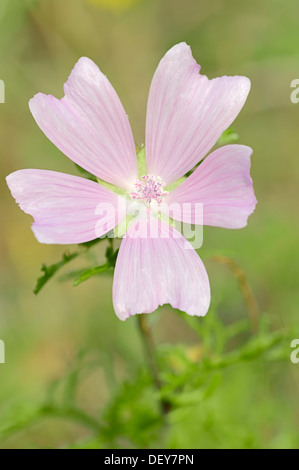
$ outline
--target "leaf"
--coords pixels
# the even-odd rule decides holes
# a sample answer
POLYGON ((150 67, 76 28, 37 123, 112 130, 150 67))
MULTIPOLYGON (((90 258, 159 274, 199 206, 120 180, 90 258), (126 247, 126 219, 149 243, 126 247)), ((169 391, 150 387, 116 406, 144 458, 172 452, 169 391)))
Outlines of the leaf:
MULTIPOLYGON (((35 295, 36 293, 37 295, 44 286, 55 274, 59 270, 82 253, 85 251, 81 251, 75 252, 71 254, 65 253, 64 252, 62 260, 52 265, 48 266, 43 263, 41 270, 45 273, 39 278, 38 278, 36 286, 34 290, 35 295)), ((91 248, 98 243, 110 236, 110 231, 105 236, 86 242, 78 244, 79 247, 87 250, 91 248)), ((74 271, 74 275, 78 276, 83 270, 74 271)), ((73 277, 72 274, 67 274, 65 278, 73 277)))
POLYGON ((144 368, 135 372, 133 379, 122 382, 117 391, 113 396, 109 404, 105 408, 104 414, 101 419, 106 425, 102 430, 101 435, 102 439, 106 440, 106 448, 114 444, 117 446, 120 439, 124 442, 128 440, 134 445, 142 448, 147 447, 152 440, 156 439, 163 424, 163 418, 160 413, 160 404, 158 395, 153 387, 152 379, 144 368))
POLYGON ((71 254, 65 253, 64 252, 62 260, 52 265, 48 266, 44 264, 43 263, 41 270, 44 274, 40 277, 38 278, 36 286, 33 293, 37 295, 47 282, 54 276, 57 271, 74 259, 79 255, 79 252, 75 252, 71 254))
POLYGON ((82 247, 83 247, 88 249, 92 247, 103 240, 107 237, 108 237, 110 232, 108 232, 108 233, 101 237, 87 242, 83 242, 78 245, 82 247))
POLYGON ((146 166, 145 149, 144 145, 143 145, 138 149, 137 150, 137 156, 138 174, 141 179, 142 176, 147 174, 146 166))
POLYGON ((217 145, 225 145, 234 143, 238 142, 239 138, 239 136, 232 128, 228 128, 226 131, 225 130, 219 139, 218 138, 217 145))
POLYGON ((95 275, 101 274, 106 271, 110 268, 114 268, 115 266, 118 253, 119 249, 114 250, 113 245, 113 239, 108 239, 110 243, 106 250, 106 257, 107 261, 105 264, 85 269, 79 272, 79 275, 77 275, 73 283, 74 288, 91 277, 95 275))
POLYGON ((98 266, 82 270, 79 276, 74 280, 73 285, 75 287, 87 280, 91 277, 102 273, 108 270, 111 266, 109 262, 105 263, 105 264, 98 266))
POLYGON ((97 182, 97 180, 96 176, 95 176, 80 166, 76 164, 75 165, 77 169, 81 174, 84 177, 92 181, 97 182))
POLYGON ((114 252, 113 247, 114 246, 109 246, 106 250, 106 257, 108 262, 111 267, 115 267, 116 261, 118 255, 119 249, 115 250, 114 252))

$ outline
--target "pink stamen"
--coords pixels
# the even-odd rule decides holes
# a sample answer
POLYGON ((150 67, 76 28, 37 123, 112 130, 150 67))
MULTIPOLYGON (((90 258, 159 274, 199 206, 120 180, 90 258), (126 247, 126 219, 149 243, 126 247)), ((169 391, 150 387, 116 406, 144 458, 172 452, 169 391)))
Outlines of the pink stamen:
POLYGON ((131 199, 143 199, 149 204, 154 200, 160 205, 163 199, 169 192, 164 190, 165 184, 161 177, 152 175, 142 175, 141 179, 137 179, 135 186, 136 191, 130 193, 131 199))

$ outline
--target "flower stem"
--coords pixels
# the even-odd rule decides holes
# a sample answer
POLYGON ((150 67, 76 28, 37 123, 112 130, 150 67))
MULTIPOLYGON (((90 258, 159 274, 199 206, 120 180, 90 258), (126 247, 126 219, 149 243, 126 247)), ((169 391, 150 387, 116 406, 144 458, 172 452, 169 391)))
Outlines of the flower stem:
MULTIPOLYGON (((145 314, 137 315, 138 324, 141 335, 145 353, 148 364, 150 370, 157 389, 161 390, 162 385, 160 380, 158 367, 156 361, 155 348, 151 328, 149 327, 147 319, 145 314)), ((162 399, 161 400, 161 407, 163 415, 166 415, 170 410, 170 403, 162 399)))

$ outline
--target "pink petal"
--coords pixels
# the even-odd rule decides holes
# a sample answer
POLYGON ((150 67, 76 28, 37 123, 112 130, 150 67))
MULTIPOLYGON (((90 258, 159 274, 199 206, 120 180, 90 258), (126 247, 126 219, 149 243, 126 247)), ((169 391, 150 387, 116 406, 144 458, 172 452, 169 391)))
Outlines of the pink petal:
POLYGON ((119 203, 119 196, 106 188, 94 182, 78 177, 52 171, 32 170, 18 170, 7 177, 7 182, 13 196, 24 212, 33 216, 35 221, 32 228, 37 240, 42 243, 69 244, 85 242, 99 237, 114 228, 125 216, 125 205, 119 203))
POLYGON ((83 57, 77 63, 64 87, 65 97, 60 100, 50 95, 38 94, 30 101, 29 105, 36 122, 48 138, 66 155, 77 164, 98 177, 120 187, 130 189, 137 177, 137 166, 135 146, 129 121, 116 92, 108 80, 91 60, 83 57))
POLYGON ((250 172, 250 157, 252 153, 252 149, 246 146, 240 145, 228 145, 216 150, 206 158, 194 172, 181 184, 176 188, 167 196, 165 201, 169 205, 173 204, 174 209, 171 214, 175 219, 191 223, 199 223, 196 219, 195 203, 203 203, 203 224, 228 228, 241 228, 247 225, 247 220, 249 216, 254 210, 257 201, 254 194, 250 172))
POLYGON ((250 88, 250 82, 248 78, 239 76, 226 77, 226 76, 210 80, 205 76, 199 74, 200 67, 193 58, 190 48, 184 43, 180 43, 168 51, 159 64, 152 81, 148 100, 146 130, 146 152, 148 173, 162 177, 167 185, 178 179, 195 166, 211 149, 225 129, 229 127, 239 113, 245 102, 250 88))
POLYGON ((160 305, 169 303, 173 307, 181 310, 191 315, 203 316, 207 313, 210 302, 210 290, 208 277, 202 261, 187 240, 177 231, 160 220, 153 217, 149 220, 151 228, 160 235, 156 238, 150 238, 149 222, 144 219, 136 219, 129 228, 126 236, 122 241, 115 269, 113 291, 113 300, 115 312, 121 320, 126 320, 130 315, 153 312, 160 305), (141 233, 136 238, 136 230, 141 233))

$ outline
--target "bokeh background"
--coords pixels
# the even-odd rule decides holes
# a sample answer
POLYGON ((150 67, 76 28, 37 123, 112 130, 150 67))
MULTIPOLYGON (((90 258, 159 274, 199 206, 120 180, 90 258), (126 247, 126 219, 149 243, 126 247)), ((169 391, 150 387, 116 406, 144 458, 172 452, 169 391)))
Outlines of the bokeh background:
MULTIPOLYGON (((142 347, 134 319, 121 323, 113 312, 111 296, 112 276, 95 277, 78 287, 53 279, 37 297, 32 293, 42 263, 52 264, 62 256, 63 247, 39 245, 30 230, 31 218, 22 213, 14 202, 5 183, 5 176, 20 168, 43 168, 77 174, 74 165, 47 140, 34 121, 28 107, 28 100, 39 91, 63 97, 62 87, 75 63, 82 56, 88 56, 96 62, 114 85, 129 115, 137 145, 143 142, 146 102, 151 79, 160 58, 174 44, 184 40, 191 45, 194 56, 210 78, 222 75, 246 75, 252 80, 252 90, 245 106, 233 127, 240 136, 240 142, 253 147, 252 174, 258 205, 246 228, 239 231, 205 227, 202 253, 210 278, 214 305, 224 325, 246 317, 246 308, 236 281, 227 268, 210 260, 210 252, 230 255, 247 274, 260 310, 278 331, 291 331, 285 337, 285 349, 291 353, 290 340, 299 336, 298 243, 298 190, 299 168, 298 142, 299 106, 290 101, 290 82, 299 76, 299 3, 295 0, 253 0, 248 2, 232 0, 0 0, 0 78, 6 83, 5 103, 0 105, 1 234, 0 239, 0 337, 6 345, 6 364, 0 364, 0 427, 19 423, 49 391, 49 385, 67 374, 82 351, 99 359, 97 367, 89 367, 78 387, 78 400, 82 409, 94 416, 110 402, 114 382, 126 380, 132 368, 143 367, 142 347)), ((152 441, 151 446, 188 447, 238 447, 295 448, 299 446, 299 365, 292 364, 287 353, 285 359, 267 365, 261 359, 227 368, 216 392, 202 404, 189 406, 182 419, 170 419, 167 435, 152 441)), ((68 447, 89 438, 90 428, 70 417, 44 417, 25 427, 17 425, 14 432, 0 434, 0 448, 68 447)), ((165 306, 155 315, 154 336, 157 344, 183 344, 191 350, 197 345, 198 338, 169 306, 165 306)), ((76 261, 75 266, 84 266, 103 259, 106 245, 103 241, 87 258, 76 261)))

